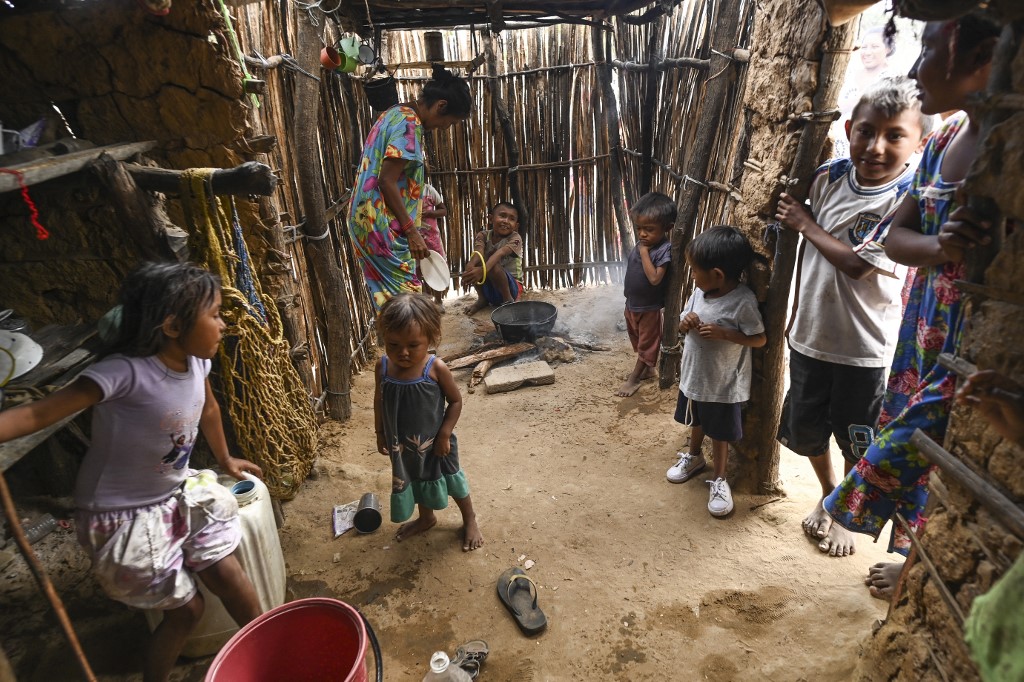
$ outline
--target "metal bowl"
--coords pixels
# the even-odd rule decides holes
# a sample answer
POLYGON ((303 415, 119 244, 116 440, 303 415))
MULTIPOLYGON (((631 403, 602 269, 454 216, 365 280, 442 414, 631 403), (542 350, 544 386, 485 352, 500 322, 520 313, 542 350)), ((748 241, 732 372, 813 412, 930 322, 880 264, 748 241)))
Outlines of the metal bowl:
POLYGON ((558 311, 554 305, 540 301, 519 301, 500 306, 492 312, 491 319, 501 339, 506 343, 512 343, 528 340, 532 341, 539 337, 545 336, 550 333, 554 326, 558 311))

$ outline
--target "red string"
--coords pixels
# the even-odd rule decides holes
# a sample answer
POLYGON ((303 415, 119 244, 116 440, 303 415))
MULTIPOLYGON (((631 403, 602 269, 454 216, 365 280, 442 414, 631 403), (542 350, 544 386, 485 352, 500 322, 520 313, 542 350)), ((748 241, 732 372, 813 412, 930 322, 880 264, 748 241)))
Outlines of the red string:
POLYGON ((4 168, 0 168, 0 173, 15 175, 21 189, 23 199, 29 210, 31 223, 36 230, 36 236, 38 240, 44 240, 49 237, 49 233, 45 227, 39 222, 39 213, 35 204, 31 198, 27 186, 24 181, 22 172, 15 170, 4 168))

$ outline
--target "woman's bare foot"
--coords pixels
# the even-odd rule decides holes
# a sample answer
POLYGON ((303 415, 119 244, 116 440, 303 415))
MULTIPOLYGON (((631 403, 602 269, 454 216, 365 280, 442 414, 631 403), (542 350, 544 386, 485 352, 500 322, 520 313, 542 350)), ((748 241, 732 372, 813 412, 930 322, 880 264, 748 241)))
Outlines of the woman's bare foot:
POLYGON ((471 316, 484 309, 489 305, 486 299, 481 295, 466 311, 466 316, 471 316))
POLYGON ((484 540, 474 515, 474 517, 466 521, 463 527, 463 544, 462 548, 464 552, 472 551, 480 547, 484 544, 484 540))
POLYGON ((854 535, 837 523, 832 523, 825 538, 821 540, 818 546, 819 550, 834 557, 844 557, 855 553, 854 535))
POLYGON ((821 540, 827 536, 833 524, 832 518, 828 514, 823 507, 823 498, 821 498, 814 509, 802 522, 802 526, 805 533, 810 537, 816 540, 821 540))
POLYGON ((904 564, 892 562, 879 562, 869 568, 868 575, 864 581, 873 597, 887 601, 891 600, 897 583, 904 564))
POLYGON ((396 541, 400 542, 409 537, 426 532, 435 526, 437 522, 436 516, 426 517, 421 515, 414 520, 401 525, 395 535, 396 541))

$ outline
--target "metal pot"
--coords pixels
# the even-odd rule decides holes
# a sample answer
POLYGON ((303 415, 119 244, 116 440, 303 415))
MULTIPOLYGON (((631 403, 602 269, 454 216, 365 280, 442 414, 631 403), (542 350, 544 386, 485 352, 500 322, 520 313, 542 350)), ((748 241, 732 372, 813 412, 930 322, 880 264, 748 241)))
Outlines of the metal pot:
POLYGON ((501 339, 508 344, 527 340, 531 341, 549 334, 553 328, 557 317, 557 308, 552 304, 540 301, 519 301, 500 306, 492 312, 491 319, 501 339))

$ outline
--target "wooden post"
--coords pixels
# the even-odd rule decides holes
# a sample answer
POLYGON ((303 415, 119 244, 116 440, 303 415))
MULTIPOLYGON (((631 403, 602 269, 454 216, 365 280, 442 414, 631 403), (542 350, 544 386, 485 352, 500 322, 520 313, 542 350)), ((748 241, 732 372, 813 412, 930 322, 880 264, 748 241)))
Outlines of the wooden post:
POLYGON ((126 166, 104 152, 93 163, 91 167, 110 197, 111 203, 119 220, 135 243, 141 257, 146 260, 178 260, 167 239, 167 229, 173 226, 157 206, 155 199, 140 189, 133 176, 127 171, 126 166))
MULTIPOLYGON (((292 129, 302 207, 305 218, 303 231, 307 238, 305 246, 316 282, 311 288, 322 296, 327 328, 322 336, 326 346, 327 381, 326 394, 327 413, 334 419, 347 420, 351 415, 351 353, 350 348, 351 330, 350 315, 344 295, 346 284, 344 274, 337 262, 327 225, 322 171, 317 141, 320 93, 320 83, 304 78, 295 80, 295 123, 292 129)), ((297 11, 296 60, 301 67, 311 72, 319 70, 319 34, 304 11, 297 11)))
MULTIPOLYGON (((757 488, 765 494, 780 489, 779 464, 779 445, 775 437, 782 409, 784 378, 785 329, 791 284, 795 267, 798 236, 795 232, 783 229, 778 234, 774 249, 775 255, 766 300, 762 310, 768 343, 762 350, 763 360, 761 377, 755 376, 751 388, 751 404, 756 406, 759 428, 744 429, 747 436, 736 448, 757 463, 757 488)), ((827 112, 835 109, 844 77, 848 52, 852 48, 858 22, 824 30, 818 86, 813 98, 813 112, 827 112)), ((776 190, 775 201, 782 189, 801 202, 806 197, 833 119, 827 116, 815 116, 804 124, 788 176, 790 184, 785 188, 780 184, 776 190)))
POLYGON ((511 201, 518 207, 520 231, 526 239, 534 237, 529 211, 524 199, 517 170, 520 160, 519 150, 515 138, 508 109, 501 94, 497 74, 496 59, 489 31, 484 30, 483 35, 488 79, 487 86, 490 91, 494 114, 498 121, 504 141, 509 169, 508 174, 511 201))
MULTIPOLYGON (((273 194, 279 181, 268 165, 250 160, 232 169, 218 169, 213 172, 210 182, 213 195, 257 195, 264 196, 273 194)), ((172 194, 177 194, 180 190, 181 176, 184 171, 126 163, 125 168, 132 176, 139 187, 146 190, 172 194)))
POLYGON ((607 33, 604 29, 594 26, 591 30, 594 58, 597 65, 597 75, 602 94, 602 105, 604 110, 609 142, 612 203, 615 213, 624 257, 630 252, 635 244, 635 238, 628 215, 627 202, 632 203, 635 199, 628 175, 624 173, 620 123, 620 119, 612 85, 612 68, 608 56, 607 33))
POLYGON ((710 73, 719 75, 705 81, 703 98, 693 146, 686 167, 686 175, 693 180, 684 182, 678 204, 678 216, 671 235, 672 249, 672 261, 671 276, 664 313, 663 347, 672 350, 662 351, 659 361, 659 384, 662 389, 668 388, 677 382, 681 349, 678 328, 678 320, 682 304, 682 292, 685 281, 685 249, 692 237, 711 164, 711 159, 720 131, 733 129, 721 120, 728 93, 735 80, 735 73, 727 73, 733 65, 733 60, 726 55, 735 48, 741 21, 740 2, 728 2, 719 5, 719 15, 712 21, 713 33, 711 42, 710 73))
POLYGON ((641 119, 641 172, 639 193, 641 197, 650 192, 653 178, 654 133, 657 97, 661 82, 662 72, 660 66, 665 57, 662 37, 666 19, 663 13, 650 28, 650 36, 648 44, 648 57, 649 61, 641 119))

